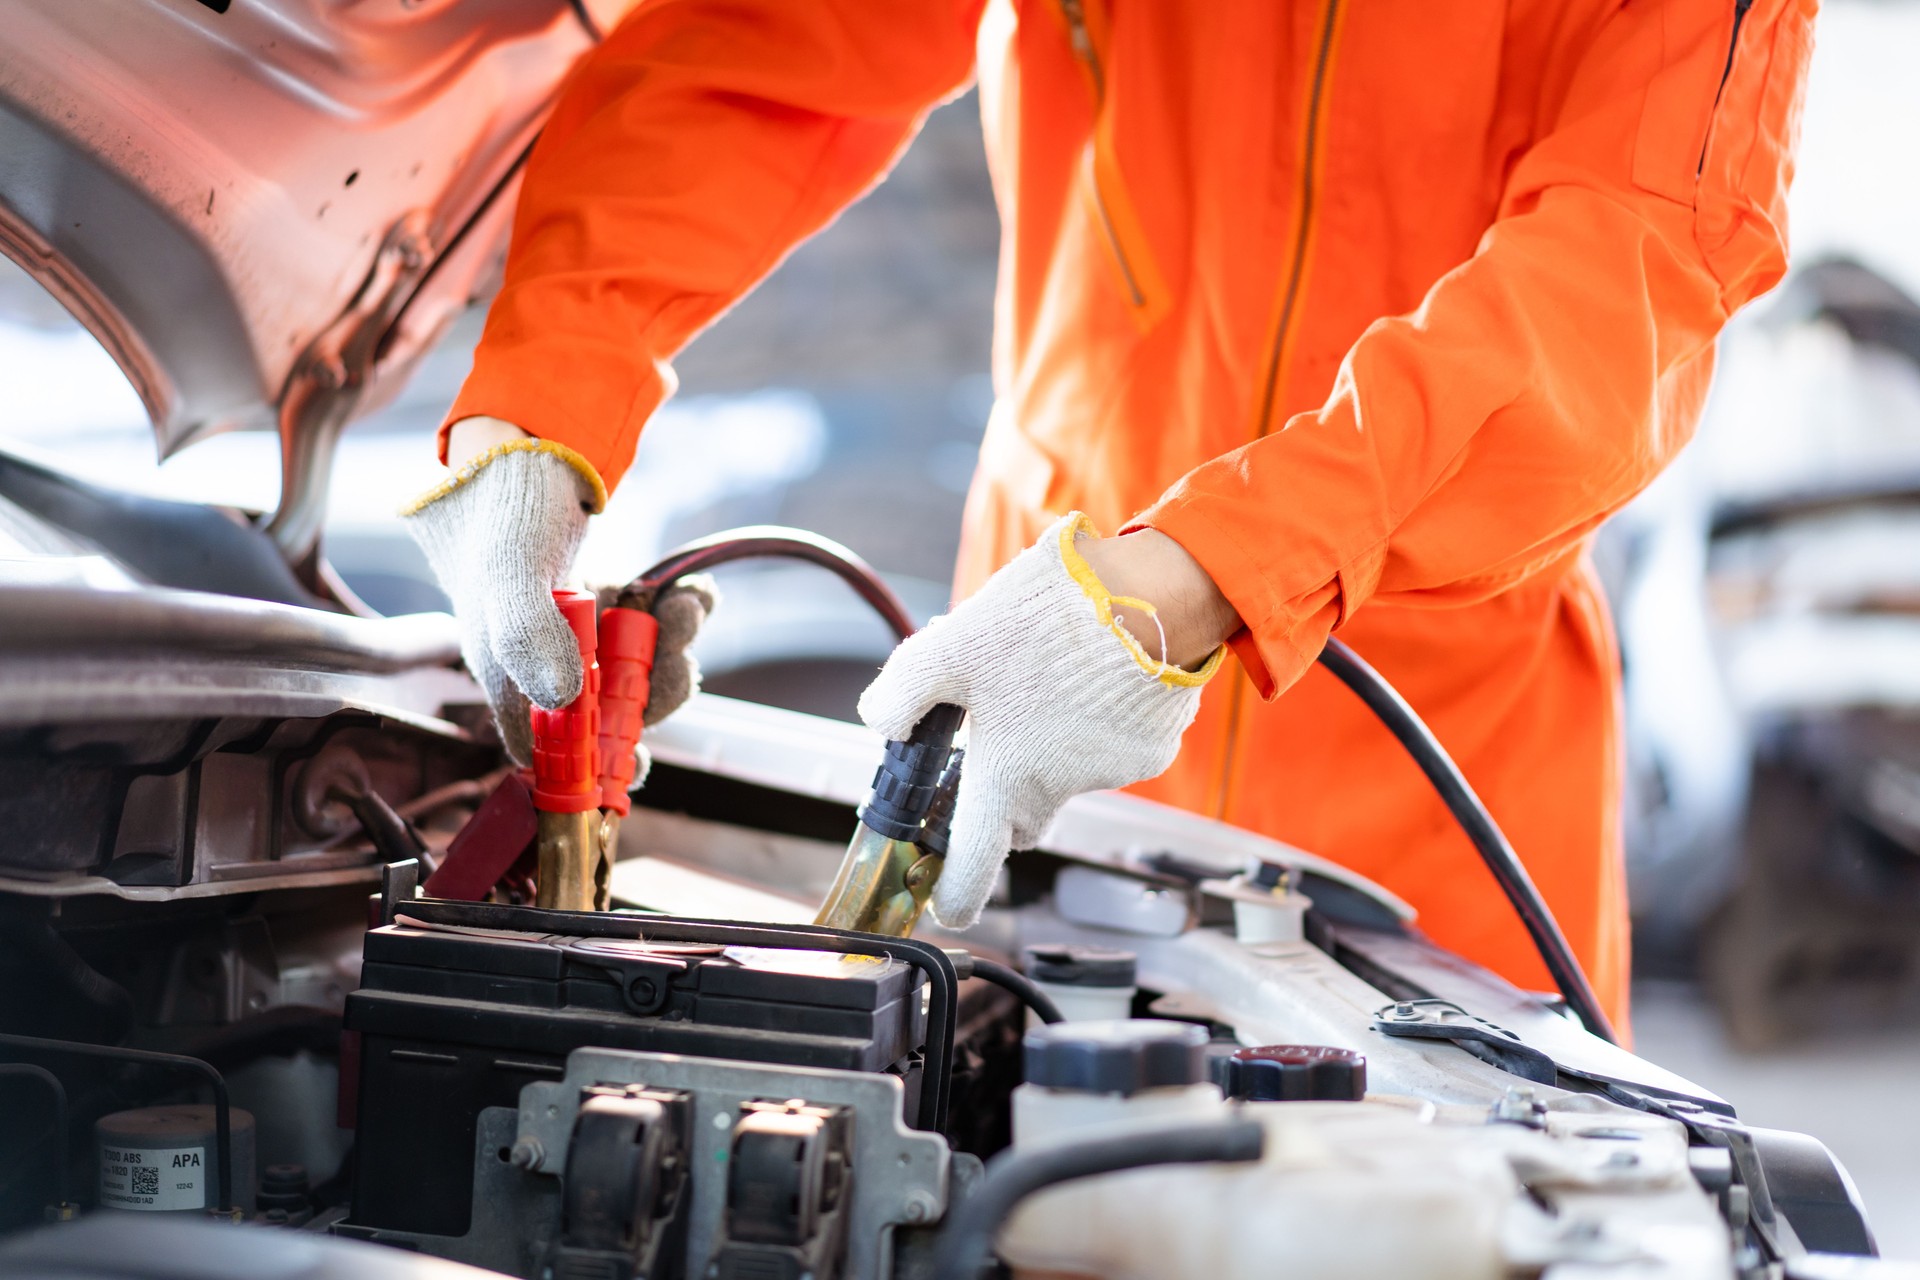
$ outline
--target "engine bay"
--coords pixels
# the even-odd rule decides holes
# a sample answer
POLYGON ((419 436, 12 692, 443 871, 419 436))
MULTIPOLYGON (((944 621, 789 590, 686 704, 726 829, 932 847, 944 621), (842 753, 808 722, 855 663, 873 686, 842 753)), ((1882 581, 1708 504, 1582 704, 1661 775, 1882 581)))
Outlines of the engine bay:
POLYGON ((1021 1276, 1812 1276, 1871 1257, 1874 1241, 1848 1177, 1817 1139, 1744 1125, 1726 1100, 1619 1047, 1519 862, 1431 735, 1364 663, 1336 643, 1323 660, 1380 715, 1436 783, 1539 943, 1561 994, 1528 993, 1429 941, 1393 893, 1314 853, 1119 792, 1070 800, 1038 848, 1019 853, 978 925, 955 934, 921 913, 940 867, 964 745, 959 708, 935 709, 906 742, 883 743, 861 726, 702 693, 645 732, 642 781, 602 761, 635 761, 652 651, 616 638, 661 591, 726 558, 780 554, 834 570, 905 635, 906 611, 851 553, 795 532, 761 529, 691 544, 612 597, 562 599, 593 673, 580 704, 534 717, 535 768, 510 766, 443 616, 373 619, 128 583, 105 589, 81 560, 41 565, 0 634, 0 764, 10 839, 0 852, 0 1143, 0 1274, 146 1277, 270 1274, 296 1245, 307 1275, 496 1274, 542 1280, 974 1278, 994 1261, 1021 1276))
MULTIPOLYGON (((274 826, 247 876, 218 825, 196 817, 186 862, 135 861, 119 835, 58 876, 7 868, 8 952, 7 1061, 53 1074, 66 1099, 58 1110, 28 1071, 0 1076, 14 1124, 0 1152, 6 1227, 70 1218, 0 1243, 8 1274, 29 1274, 55 1242, 112 1234, 125 1275, 140 1275, 146 1235, 219 1219, 218 1247, 242 1251, 274 1232, 368 1242, 403 1260, 443 1259, 518 1277, 972 1275, 960 1235, 987 1239, 1016 1274, 1165 1275, 1763 1275, 1872 1245, 1844 1174, 1814 1139, 1746 1127, 1720 1098, 1584 1031, 1552 1001, 1523 992, 1427 942, 1392 895, 1308 853, 1119 794, 1076 800, 975 931, 897 939, 804 924, 827 889, 877 750, 864 729, 705 695, 649 735, 654 770, 628 818, 609 913, 421 897, 418 884, 485 791, 481 748, 437 743, 470 786, 405 758, 421 724, 386 726, 359 711, 205 736, 184 793, 209 817, 223 776, 250 769, 266 780, 274 826), (1223 1134, 1231 1155, 1042 1185, 967 1227, 1006 1198, 995 1179, 1105 1143, 1157 1151, 1223 1134), (384 811, 422 842, 414 857, 394 859, 384 811), (1011 989, 980 977, 993 967, 1026 970, 1011 989), (334 836, 291 836, 330 812, 334 836), (359 779, 383 799, 353 805, 359 779)), ((128 795, 156 776, 150 757, 121 757, 128 795)), ((71 752, 99 752, 97 732, 73 735, 71 752)))

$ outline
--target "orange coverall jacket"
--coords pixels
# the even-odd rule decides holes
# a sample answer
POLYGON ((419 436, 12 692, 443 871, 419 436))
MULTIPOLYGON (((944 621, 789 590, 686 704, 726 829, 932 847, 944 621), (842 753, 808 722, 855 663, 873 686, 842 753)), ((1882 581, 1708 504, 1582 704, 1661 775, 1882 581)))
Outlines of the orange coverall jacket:
POLYGON ((969 502, 957 580, 964 594, 1070 508, 1109 531, 1149 524, 1181 542, 1213 577, 1247 624, 1172 769, 1140 791, 1339 859, 1403 894, 1436 940, 1537 989, 1548 981, 1516 919, 1420 775, 1365 709, 1311 663, 1335 630, 1397 685, 1456 757, 1524 858, 1614 1017, 1624 1023, 1629 949, 1619 822, 1621 746, 1611 625, 1585 553, 1598 523, 1644 486, 1691 435, 1708 386, 1715 337, 1732 311, 1775 283, 1785 269, 1785 206, 1816 0, 646 0, 575 72, 530 162, 503 286, 452 420, 489 414, 575 448, 616 484, 648 416, 673 389, 670 356, 887 170, 930 107, 978 78, 990 165, 1004 225, 994 365, 998 393, 969 502))

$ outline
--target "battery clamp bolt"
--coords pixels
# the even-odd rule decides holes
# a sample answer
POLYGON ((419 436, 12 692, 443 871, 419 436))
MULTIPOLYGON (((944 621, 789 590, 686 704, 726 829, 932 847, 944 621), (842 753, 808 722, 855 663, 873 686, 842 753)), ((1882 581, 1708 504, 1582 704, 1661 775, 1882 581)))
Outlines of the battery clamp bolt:
POLYGON ((543 1144, 534 1136, 523 1136, 516 1141, 510 1151, 510 1161, 516 1167, 530 1172, 539 1170, 544 1163, 545 1155, 543 1144))

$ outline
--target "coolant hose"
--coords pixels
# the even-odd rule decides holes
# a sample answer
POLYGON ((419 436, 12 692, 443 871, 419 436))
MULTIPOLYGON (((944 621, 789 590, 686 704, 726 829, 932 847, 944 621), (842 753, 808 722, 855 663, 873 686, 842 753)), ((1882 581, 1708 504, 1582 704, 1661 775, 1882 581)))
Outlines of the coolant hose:
POLYGON ((1265 1129, 1256 1121, 1237 1119, 1197 1126, 1190 1124, 1135 1130, 1124 1135, 1032 1150, 1011 1149, 992 1159, 975 1191, 955 1208, 936 1245, 933 1273, 937 1280, 977 1280, 991 1257, 996 1234, 1021 1202, 1036 1193, 1060 1183, 1098 1175, 1163 1165, 1253 1162, 1262 1157, 1265 1129))
POLYGON ((1614 1044, 1619 1040, 1583 970, 1552 913, 1512 847, 1458 767, 1429 728, 1393 686, 1343 642, 1329 638, 1318 661, 1366 704, 1414 759, 1481 858, 1521 920, 1569 1009, 1592 1033, 1614 1044))

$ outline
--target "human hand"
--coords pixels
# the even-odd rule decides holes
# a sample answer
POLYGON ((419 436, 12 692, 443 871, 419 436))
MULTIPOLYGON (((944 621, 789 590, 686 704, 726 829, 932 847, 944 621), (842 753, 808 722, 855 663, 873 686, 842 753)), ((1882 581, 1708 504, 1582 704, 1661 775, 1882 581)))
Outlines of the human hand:
POLYGON ((1213 630, 1224 636, 1239 626, 1230 606, 1214 607, 1186 570, 1205 572, 1169 539, 1137 543, 1140 534, 1107 541, 1136 545, 1119 551, 1092 537, 1091 522, 1076 513, 1061 520, 971 597, 900 645, 859 701, 862 720, 889 739, 904 739, 935 704, 954 702, 968 711, 967 750, 945 864, 932 896, 933 913, 949 929, 975 923, 1009 850, 1037 844, 1064 802, 1079 793, 1128 785, 1164 772, 1198 709, 1200 690, 1222 661, 1218 647, 1195 672, 1163 659, 1187 653, 1213 630), (1179 602, 1160 621, 1168 630, 1166 654, 1149 647, 1115 619, 1116 605, 1151 626, 1159 602, 1143 595, 1124 602, 1094 570, 1092 552, 1122 580, 1143 585, 1154 574, 1159 595, 1179 602))
POLYGON ((524 765, 532 761, 528 701, 549 709, 564 707, 578 695, 584 679, 577 641, 551 598, 569 573, 589 516, 604 507, 605 489, 593 467, 576 453, 556 443, 532 439, 511 425, 491 419, 469 419, 455 425, 449 437, 450 475, 401 514, 451 601, 462 632, 462 650, 469 669, 485 690, 510 757, 524 765))

